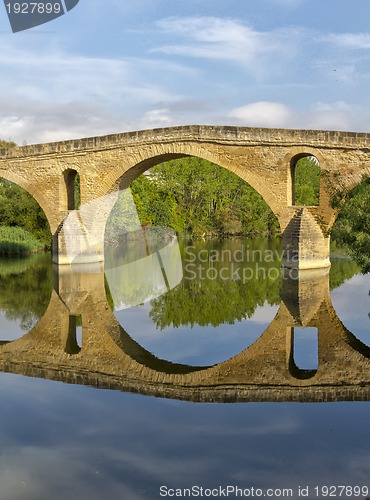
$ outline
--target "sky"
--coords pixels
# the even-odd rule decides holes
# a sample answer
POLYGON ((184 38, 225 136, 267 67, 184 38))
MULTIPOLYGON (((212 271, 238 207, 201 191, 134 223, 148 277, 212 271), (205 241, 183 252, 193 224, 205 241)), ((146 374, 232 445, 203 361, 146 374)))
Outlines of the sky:
POLYGON ((0 7, 0 139, 12 140, 21 145, 163 127, 192 124, 337 130, 368 132, 370 125, 370 1, 363 0, 80 0, 76 7, 66 14, 44 25, 13 34, 2 1, 0 7))

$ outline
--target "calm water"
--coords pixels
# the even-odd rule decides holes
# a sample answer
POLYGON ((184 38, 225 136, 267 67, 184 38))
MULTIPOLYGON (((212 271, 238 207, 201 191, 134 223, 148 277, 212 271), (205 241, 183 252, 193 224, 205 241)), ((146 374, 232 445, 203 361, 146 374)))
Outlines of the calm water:
POLYGON ((309 498, 324 498, 321 489, 316 496, 315 486, 370 486, 369 388, 370 304, 370 276, 358 274, 356 266, 348 261, 333 261, 329 276, 322 273, 301 276, 299 280, 280 275, 280 241, 227 241, 223 242, 183 242, 179 270, 179 254, 170 249, 157 268, 151 260, 149 272, 143 256, 132 242, 121 262, 115 251, 107 258, 105 281, 98 266, 82 274, 56 273, 47 256, 18 260, 2 260, 0 266, 2 285, 0 293, 1 364, 0 499, 156 499, 169 488, 223 487, 288 489, 292 490, 291 498, 300 498, 298 489, 308 487, 309 498))

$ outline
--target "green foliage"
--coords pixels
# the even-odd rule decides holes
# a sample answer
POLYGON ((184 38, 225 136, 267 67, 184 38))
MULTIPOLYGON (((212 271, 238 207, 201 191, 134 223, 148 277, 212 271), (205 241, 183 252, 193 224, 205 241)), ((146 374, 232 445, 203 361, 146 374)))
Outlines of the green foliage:
POLYGON ((255 236, 272 236, 279 233, 279 224, 271 210, 259 194, 239 177, 223 168, 203 159, 194 157, 189 157, 171 161, 158 165, 150 170, 149 177, 142 175, 131 184, 132 191, 142 225, 157 226, 169 226, 179 233, 187 233, 195 237, 204 236, 212 236, 223 237, 232 235, 255 236))
MULTIPOLYGON (((33 197, 23 189, 15 184, 2 179, 0 182, 0 224, 9 228, 21 228, 40 242, 40 248, 50 247, 51 243, 51 235, 49 225, 45 215, 41 208, 33 197)), ((9 233, 2 235, 9 238, 9 233)), ((16 239, 19 233, 14 233, 16 239)), ((4 241, 13 241, 5 239, 4 241)), ((34 247, 33 243, 31 246, 34 247)))
MULTIPOLYGON (((51 247, 51 235, 49 225, 44 212, 33 197, 18 185, 4 179, 0 179, 0 226, 2 226, 0 237, 0 254, 13 253, 29 253, 51 247), (22 228, 23 232, 18 230, 22 228)), ((15 142, 0 140, 0 148, 10 148, 16 146, 15 142)))
POLYGON ((315 206, 319 204, 320 184, 320 165, 314 156, 307 156, 302 158, 296 163, 294 171, 295 198, 294 203, 297 205, 315 206))
POLYGON ((159 330, 171 326, 176 328, 185 325, 192 326, 196 324, 201 326, 210 325, 231 324, 252 317, 257 308, 265 304, 276 305, 280 304, 281 278, 281 239, 267 240, 237 240, 210 241, 194 241, 182 248, 184 271, 184 278, 179 285, 165 294, 151 301, 150 316, 159 330))
POLYGON ((331 262, 330 275, 330 290, 333 290, 341 286, 345 282, 350 279, 355 275, 359 273, 359 268, 357 264, 351 260, 335 260, 331 262))
POLYGON ((1 280, 0 295, 0 309, 4 312, 7 319, 20 322, 20 325, 23 330, 28 330, 33 327, 45 312, 49 302, 51 294, 53 281, 52 276, 52 267, 49 255, 40 255, 20 259, 4 258, 0 259, 0 276, 1 280))
POLYGON ((80 195, 80 175, 77 173, 74 178, 74 206, 77 211, 80 207, 81 202, 80 195))
POLYGON ((370 205, 370 179, 364 179, 364 181, 349 192, 342 192, 340 197, 342 201, 342 208, 334 225, 331 232, 332 238, 339 244, 345 245, 350 255, 359 266, 362 272, 366 273, 370 272, 370 213, 369 209, 370 205))
MULTIPOLYGON (((192 326, 196 324, 202 326, 211 325, 230 324, 252 317, 257 308, 265 304, 280 305, 282 284, 281 267, 281 239, 244 241, 239 239, 219 241, 193 241, 191 247, 183 248, 184 278, 178 286, 167 293, 151 301, 150 316, 158 329, 162 330, 167 327, 192 326), (221 260, 213 258, 216 256, 224 256, 221 260), (243 254, 244 258, 238 258, 243 254)), ((333 290, 358 273, 358 265, 348 260, 333 262, 330 274, 330 289, 333 290)))
POLYGON ((272 296, 272 304, 279 304, 279 296, 280 280, 273 282, 269 281, 263 282, 256 280, 248 284, 244 284, 240 281, 229 280, 225 281, 209 280, 200 287, 198 282, 183 282, 168 293, 151 301, 151 307, 150 316, 158 329, 163 329, 168 326, 179 327, 185 325, 193 327, 195 323, 201 326, 209 325, 216 326, 222 324, 232 324, 252 316, 258 306, 264 306, 266 299, 266 293, 270 291, 269 295, 272 296), (274 293, 270 292, 272 288, 274 293))
POLYGON ((16 143, 12 141, 10 141, 0 140, 0 149, 5 148, 11 148, 16 146, 16 143))
POLYGON ((0 255, 24 255, 42 251, 44 248, 44 244, 38 240, 29 233, 20 227, 8 227, 0 226, 0 255))

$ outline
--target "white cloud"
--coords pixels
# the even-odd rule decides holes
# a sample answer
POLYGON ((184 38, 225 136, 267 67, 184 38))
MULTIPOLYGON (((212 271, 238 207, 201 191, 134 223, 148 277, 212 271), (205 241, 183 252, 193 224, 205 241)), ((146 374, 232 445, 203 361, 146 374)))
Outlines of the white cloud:
POLYGON ((145 117, 145 113, 165 107, 161 103, 169 104, 183 100, 183 95, 176 89, 170 90, 166 84, 166 80, 193 78, 197 73, 170 61, 163 62, 153 59, 137 58, 115 59, 100 57, 85 57, 78 54, 70 54, 54 46, 44 47, 43 40, 37 39, 31 46, 20 48, 17 43, 11 44, 0 38, 0 66, 2 70, 2 77, 0 81, 0 114, 1 138, 14 140, 21 145, 25 141, 31 143, 118 132, 135 129, 143 116, 151 122, 164 123, 163 114, 161 119, 159 114, 145 117), (159 72, 164 80, 156 78, 159 72))
POLYGON ((292 116, 293 118, 293 112, 284 104, 273 102, 257 102, 249 104, 234 109, 230 111, 229 116, 230 118, 235 119, 248 126, 259 127, 287 127, 293 123, 292 116))
POLYGON ((269 32, 258 31, 243 23, 238 20, 212 17, 192 17, 184 18, 172 17, 157 21, 156 26, 165 34, 177 38, 177 42, 153 48, 153 52, 160 52, 165 54, 231 62, 242 66, 257 76, 266 71, 270 74, 280 68, 284 60, 293 56, 297 50, 297 41, 298 31, 290 29, 281 29, 269 32), (277 66, 275 58, 280 61, 277 66))
POLYGON ((169 109, 165 108, 161 108, 159 109, 154 109, 149 111, 145 113, 142 119, 143 124, 145 124, 146 128, 149 128, 163 126, 161 127, 171 126, 174 122, 169 109))
POLYGON ((357 111, 343 101, 332 103, 328 103, 318 102, 313 105, 310 111, 306 116, 308 126, 313 129, 336 130, 351 130, 352 126, 354 126, 354 117, 357 111))
POLYGON ((312 105, 309 110, 303 112, 295 110, 285 104, 277 102, 258 102, 250 103, 240 107, 232 109, 226 116, 225 121, 230 124, 230 119, 235 125, 244 126, 259 127, 309 129, 318 130, 340 130, 366 131, 369 123, 370 113, 361 109, 356 106, 351 106, 347 103, 343 101, 333 102, 334 103, 317 102, 312 105))
POLYGON ((330 34, 326 36, 321 37, 317 40, 332 43, 341 47, 349 49, 363 50, 370 49, 370 33, 344 33, 340 34, 330 34))

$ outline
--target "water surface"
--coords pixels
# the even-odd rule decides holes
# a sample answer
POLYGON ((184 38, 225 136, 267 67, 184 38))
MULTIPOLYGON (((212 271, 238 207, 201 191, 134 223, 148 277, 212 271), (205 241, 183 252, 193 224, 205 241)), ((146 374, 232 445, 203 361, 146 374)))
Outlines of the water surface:
MULTIPOLYGON (((309 486, 310 498, 314 498, 314 485, 370 485, 370 440, 368 430, 370 406, 367 398, 368 390, 359 378, 356 388, 339 402, 235 402, 231 404, 187 401, 84 386, 82 374, 66 383, 41 378, 41 374, 63 378, 69 363, 77 363, 85 349, 94 343, 93 328, 82 316, 82 351, 75 355, 63 354, 64 341, 60 343, 64 366, 60 367, 59 376, 54 370, 38 370, 38 377, 28 377, 5 371, 24 370, 28 355, 42 355, 30 340, 21 354, 14 342, 14 353, 1 373, 0 498, 36 500, 75 498, 88 499, 160 499, 160 487, 189 488, 195 485, 212 488, 229 485, 245 488, 292 488, 294 495, 290 498, 298 498, 298 487, 309 486)), ((326 298, 324 285, 318 285, 306 302, 302 295, 309 287, 301 288, 295 301, 292 290, 284 288, 281 274, 254 274, 256 279, 221 279, 220 269, 231 266, 225 251, 221 262, 206 258, 210 251, 241 250, 242 241, 226 242, 184 243, 181 253, 185 267, 186 245, 195 246, 196 264, 200 264, 206 278, 197 280, 191 273, 193 268, 184 268, 182 281, 167 293, 136 306, 126 307, 133 283, 122 283, 122 297, 113 313, 126 333, 121 340, 144 370, 152 370, 157 358, 170 363, 165 370, 177 364, 199 367, 216 365, 236 357, 263 337, 265 330, 275 324, 284 313, 312 324, 319 315, 333 320, 324 339, 330 339, 342 324, 358 339, 369 347, 370 277, 361 275, 351 262, 333 262, 327 287, 334 307, 326 314, 321 298, 326 298)), ((88 320, 107 318, 114 304, 107 279, 105 283, 108 299, 99 296, 93 275, 75 280, 82 289, 91 283, 91 295, 81 292, 74 296, 70 290, 71 277, 61 276, 53 283, 51 262, 31 261, 4 263, 0 268, 3 284, 0 303, 2 340, 32 338, 32 328, 42 328, 50 299, 56 307, 50 318, 75 316, 92 302, 96 305, 88 320)), ((254 261, 234 262, 236 268, 256 269, 257 265, 268 270, 279 268, 279 258, 266 262, 254 261)), ((244 242, 244 249, 279 250, 279 242, 244 242)), ((107 351, 97 350, 92 373, 103 368, 108 351, 115 354, 114 348, 105 343, 107 351)), ((298 375, 314 369, 311 358, 319 355, 303 350, 303 360, 297 352, 295 361, 305 363, 298 375)), ((48 336, 62 339, 56 320, 48 336)), ((39 351, 49 345, 40 332, 39 351)), ((355 359, 367 366, 365 354, 355 354, 355 359)), ((297 378, 304 391, 311 381, 297 378)), ((48 362, 51 368, 55 355, 50 351, 48 362)), ((265 360, 274 359, 266 349, 265 360)))

